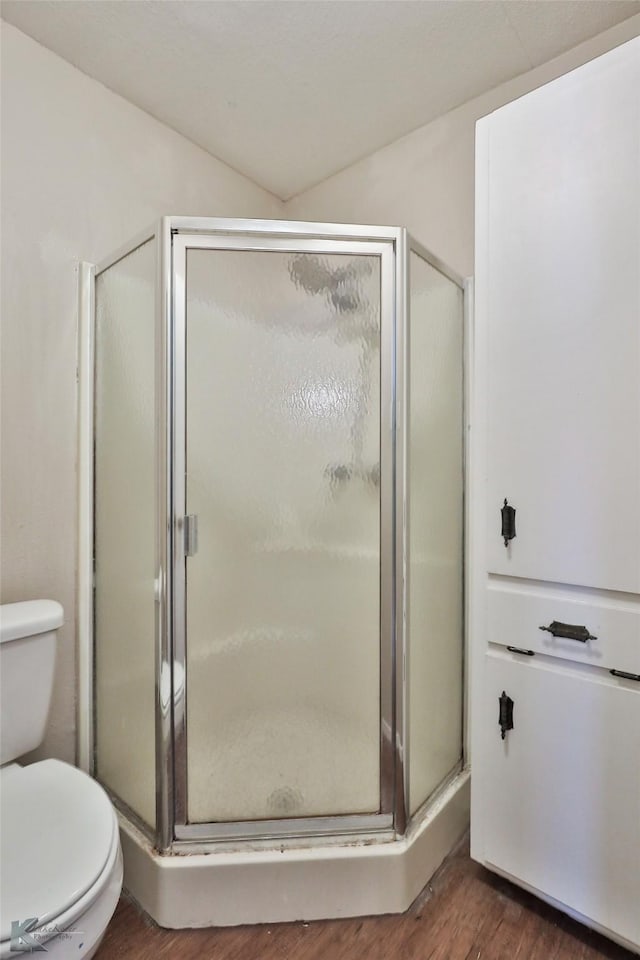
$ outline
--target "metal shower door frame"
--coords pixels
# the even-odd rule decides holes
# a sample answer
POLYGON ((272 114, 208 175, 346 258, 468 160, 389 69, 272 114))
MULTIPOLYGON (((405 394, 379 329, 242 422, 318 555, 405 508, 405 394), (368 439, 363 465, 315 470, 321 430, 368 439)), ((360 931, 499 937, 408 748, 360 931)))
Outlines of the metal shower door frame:
POLYGON ((212 841, 260 840, 404 832, 406 824, 404 601, 404 493, 405 432, 404 343, 406 324, 406 232, 399 228, 325 224, 301 222, 169 217, 161 220, 159 241, 160 315, 161 344, 159 370, 161 422, 158 463, 166 478, 159 495, 160 529, 159 559, 162 613, 160 617, 157 674, 157 844, 160 850, 181 850, 212 841), (378 813, 237 822, 189 823, 187 814, 186 627, 186 562, 184 543, 186 444, 186 251, 192 249, 302 252, 377 255, 381 258, 380 503, 380 805, 378 813))
MULTIPOLYGON (((405 833, 412 823, 420 821, 432 797, 409 819, 409 722, 406 523, 409 509, 408 467, 409 317, 410 251, 417 254, 464 291, 466 357, 471 349, 470 291, 460 277, 401 228, 301 222, 164 217, 97 265, 82 263, 80 271, 80 499, 78 605, 80 640, 78 738, 79 762, 95 774, 95 693, 93 603, 94 538, 93 451, 95 284, 98 275, 151 239, 156 245, 156 503, 156 653, 155 688, 156 824, 148 825, 106 786, 116 806, 162 852, 211 851, 211 841, 224 848, 248 839, 255 848, 280 840, 284 846, 300 837, 317 837, 320 845, 351 835, 383 841, 405 833), (175 348, 173 244, 192 238, 203 246, 237 245, 240 236, 246 249, 279 249, 300 249, 298 242, 312 243, 310 249, 329 252, 331 242, 346 243, 364 252, 360 244, 380 244, 393 255, 393 266, 388 266, 391 318, 381 335, 386 375, 380 379, 384 436, 380 453, 386 453, 392 479, 381 516, 381 576, 390 586, 382 598, 385 607, 381 667, 381 812, 373 817, 318 817, 239 824, 217 831, 207 824, 190 826, 177 819, 185 802, 186 753, 184 734, 184 625, 180 636, 180 612, 173 599, 176 562, 184 564, 184 553, 177 554, 180 515, 174 515, 175 495, 181 481, 174 460, 177 435, 175 400, 177 375, 184 377, 184 353, 175 348)), ((463 750, 467 741, 466 720, 463 729, 463 750)), ((469 384, 465 383, 466 405, 469 384)))

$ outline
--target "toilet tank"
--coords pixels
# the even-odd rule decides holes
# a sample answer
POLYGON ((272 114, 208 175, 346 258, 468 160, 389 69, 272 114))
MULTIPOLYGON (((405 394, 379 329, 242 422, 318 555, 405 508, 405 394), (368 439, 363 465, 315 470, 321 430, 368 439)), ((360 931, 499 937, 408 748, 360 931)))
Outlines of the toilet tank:
POLYGON ((53 600, 35 600, 0 605, 0 763, 4 764, 36 748, 44 737, 52 694, 56 648, 56 632, 63 622, 63 607, 53 600))

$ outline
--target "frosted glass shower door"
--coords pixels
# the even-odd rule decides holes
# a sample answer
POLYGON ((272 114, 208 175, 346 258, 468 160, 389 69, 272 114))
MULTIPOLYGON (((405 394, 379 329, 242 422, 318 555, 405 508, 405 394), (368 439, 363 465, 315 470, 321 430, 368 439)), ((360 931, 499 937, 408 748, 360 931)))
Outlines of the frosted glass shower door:
POLYGON ((185 513, 198 517, 198 551, 185 559, 186 775, 186 823, 198 824, 379 813, 380 801, 380 421, 381 255, 343 253, 340 242, 296 248, 277 240, 263 249, 227 248, 219 237, 210 247, 183 248, 184 298, 185 405, 186 409, 185 513))

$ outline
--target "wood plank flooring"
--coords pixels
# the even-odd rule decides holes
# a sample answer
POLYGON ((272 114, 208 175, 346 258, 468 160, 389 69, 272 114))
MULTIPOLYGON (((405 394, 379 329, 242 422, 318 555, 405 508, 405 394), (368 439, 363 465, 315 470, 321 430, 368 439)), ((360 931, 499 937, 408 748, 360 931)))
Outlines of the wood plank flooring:
POLYGON ((468 842, 462 842, 404 915, 341 920, 179 931, 161 930, 128 899, 122 898, 95 960, 267 960, 430 960, 634 960, 634 955, 579 924, 506 881, 490 873, 468 858, 468 842))

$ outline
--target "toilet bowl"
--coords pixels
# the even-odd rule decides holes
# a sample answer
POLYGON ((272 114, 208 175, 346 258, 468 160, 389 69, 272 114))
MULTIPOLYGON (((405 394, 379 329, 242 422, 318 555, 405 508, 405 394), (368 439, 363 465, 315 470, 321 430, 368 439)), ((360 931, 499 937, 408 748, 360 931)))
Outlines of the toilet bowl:
POLYGON ((50 600, 0 606, 0 671, 2 722, 0 737, 0 865, 2 873, 0 892, 0 958, 17 957, 43 946, 50 957, 88 960, 95 954, 118 901, 122 884, 122 860, 116 814, 104 790, 85 773, 66 763, 50 759, 22 766, 12 761, 37 745, 43 737, 48 712, 55 655, 55 632, 62 622, 62 607, 50 600))

